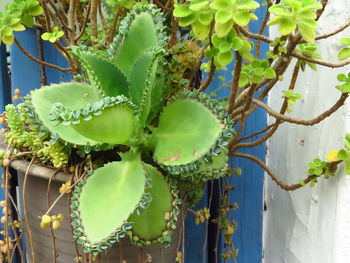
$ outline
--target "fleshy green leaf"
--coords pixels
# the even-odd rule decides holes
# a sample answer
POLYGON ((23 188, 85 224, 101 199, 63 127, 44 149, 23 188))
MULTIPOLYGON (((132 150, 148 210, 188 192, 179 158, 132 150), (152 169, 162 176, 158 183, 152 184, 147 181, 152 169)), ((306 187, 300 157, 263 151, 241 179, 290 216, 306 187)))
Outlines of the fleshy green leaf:
POLYGON ((134 18, 126 35, 117 51, 117 55, 113 58, 114 64, 128 77, 129 77, 132 67, 137 60, 150 48, 157 47, 158 43, 157 34, 157 30, 155 25, 151 14, 147 13, 141 13, 134 18))
POLYGON ((88 52, 79 51, 75 53, 81 61, 82 65, 87 72, 90 82, 100 89, 105 96, 114 96, 123 95, 127 97, 129 96, 128 92, 128 88, 129 84, 125 76, 116 66, 109 62, 105 59, 95 54, 88 52))
POLYGON ((205 40, 208 36, 210 31, 210 25, 204 25, 199 22, 196 22, 192 24, 192 28, 195 35, 196 36, 201 40, 205 40))
POLYGON ((282 18, 281 17, 280 22, 279 30, 282 35, 287 35, 291 33, 295 30, 296 26, 294 19, 288 18, 282 18))
POLYGON ((182 18, 183 17, 187 17, 192 14, 193 14, 193 9, 192 11, 189 7, 189 5, 178 5, 174 10, 173 15, 176 17, 182 18))
POLYGON ((268 68, 265 73, 265 77, 268 79, 272 79, 276 77, 276 73, 272 68, 268 68))
POLYGON ((338 151, 337 156, 340 160, 344 160, 348 159, 348 153, 344 150, 342 149, 338 151))
POLYGON ((345 45, 350 45, 350 38, 345 38, 347 37, 343 38, 342 38, 339 40, 340 44, 345 45))
POLYGON ((203 1, 199 2, 196 3, 192 4, 191 4, 189 8, 194 11, 199 11, 206 7, 209 3, 209 1, 203 1))
POLYGON ((213 18, 213 14, 209 12, 203 12, 199 14, 198 19, 201 24, 206 25, 210 25, 211 21, 212 23, 213 18))
POLYGON ((132 137, 136 129, 136 118, 133 109, 129 108, 128 106, 121 103, 101 110, 99 115, 90 117, 92 118, 88 120, 83 119, 78 123, 71 126, 80 134, 86 137, 103 143, 116 144, 127 144, 132 137))
POLYGON ((231 19, 233 14, 231 9, 230 11, 229 9, 227 10, 219 10, 218 13, 217 11, 215 16, 216 22, 217 22, 221 24, 223 24, 227 22, 231 19))
POLYGON ((31 94, 32 103, 40 119, 43 123, 52 133, 57 134, 64 140, 71 143, 79 145, 94 145, 98 143, 83 136, 73 129, 72 127, 59 124, 55 121, 50 121, 50 114, 53 104, 58 103, 62 103, 64 106, 73 110, 78 110, 82 108, 87 104, 96 102, 100 97, 97 89, 86 84, 73 82, 69 83, 65 83, 42 88, 34 91, 31 94))
POLYGON ((86 183, 82 188, 79 200, 79 206, 81 225, 87 238, 89 243, 93 245, 98 244, 111 236, 115 232, 122 227, 123 223, 128 219, 130 215, 136 208, 144 193, 146 179, 145 178, 146 173, 140 161, 136 160, 125 160, 118 162, 113 162, 108 164, 103 167, 98 169, 88 178, 86 183))
POLYGON ((133 223, 132 232, 142 239, 149 240, 155 239, 159 236, 161 236, 162 232, 166 229, 167 217, 169 218, 169 214, 172 208, 172 198, 169 187, 163 175, 154 167, 150 165, 145 165, 145 169, 147 173, 151 175, 152 183, 152 187, 146 191, 151 194, 152 198, 152 202, 150 203, 149 207, 144 210, 140 216, 135 213, 131 215, 128 221, 133 223))
POLYGON ((227 22, 223 24, 217 23, 215 23, 215 31, 219 38, 220 37, 225 37, 231 30, 233 26, 234 22, 232 19, 227 22))
POLYGON ((233 54, 231 50, 228 51, 223 53, 221 53, 217 56, 219 57, 217 57, 220 63, 220 64, 225 65, 229 64, 232 60, 233 58, 233 54))
POLYGON ((338 60, 344 60, 350 57, 350 48, 343 48, 338 54, 338 60))
POLYGON ((233 14, 233 18, 236 23, 241 26, 247 26, 250 21, 250 13, 247 11, 239 11, 241 12, 236 12, 233 14))
POLYGON ((233 4, 232 1, 222 0, 214 0, 210 5, 211 8, 215 10, 224 10, 231 9, 233 4))
POLYGON ((202 104, 191 99, 180 99, 182 100, 177 100, 167 105, 160 117, 159 126, 154 132, 155 142, 155 151, 154 156, 159 163, 167 165, 181 165, 191 163, 203 155, 206 154, 216 141, 223 127, 221 121, 208 109, 202 104))

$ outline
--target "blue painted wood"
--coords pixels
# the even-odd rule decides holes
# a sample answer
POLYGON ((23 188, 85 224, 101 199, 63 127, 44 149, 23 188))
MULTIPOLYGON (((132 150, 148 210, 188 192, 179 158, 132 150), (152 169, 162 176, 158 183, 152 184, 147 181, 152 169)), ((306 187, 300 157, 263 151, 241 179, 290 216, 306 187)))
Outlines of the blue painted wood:
MULTIPOLYGON (((264 171, 256 164, 246 160, 237 158, 229 160, 232 167, 241 167, 244 173, 240 177, 233 175, 233 184, 235 187, 230 196, 232 203, 237 202, 239 206, 238 210, 231 213, 230 217, 238 222, 238 229, 234 235, 233 240, 235 247, 239 249, 239 253, 237 259, 229 262, 248 263, 257 263, 262 262, 263 249, 262 244, 262 228, 263 196, 264 171)), ((256 112, 247 118, 244 131, 242 136, 249 135, 266 127, 266 114, 262 109, 258 109, 256 112)), ((224 87, 219 89, 223 82, 218 79, 219 75, 227 81, 232 79, 232 72, 234 69, 234 63, 228 66, 226 71, 216 73, 215 77, 207 92, 214 92, 220 97, 226 97, 230 94, 230 90, 224 87)), ((248 153, 257 157, 264 161, 265 159, 265 143, 256 147, 242 150, 241 152, 248 153)), ((266 13, 266 7, 262 7, 257 10, 256 16, 260 17, 258 21, 254 21, 251 25, 251 31, 256 33, 259 31, 261 22, 266 13)), ((268 51, 268 45, 262 43, 261 55, 268 51)), ((247 141, 255 141, 258 137, 254 137, 247 141)), ((267 28, 263 34, 268 35, 267 28)), ((263 3, 263 0, 258 0, 259 3, 263 3)), ((223 249, 223 241, 220 248, 223 249)), ((224 261, 219 259, 219 263, 224 261)))
MULTIPOLYGON (((235 245, 239 250, 237 262, 244 263, 257 263, 262 262, 263 248, 262 244, 263 198, 264 172, 260 167, 251 161, 237 158, 232 160, 234 167, 241 167, 244 173, 239 177, 234 175, 233 182, 236 190, 232 192, 231 197, 233 202, 237 202, 239 206, 238 210, 232 213, 232 218, 238 222, 238 228, 233 239, 235 245)), ((258 109, 255 113, 248 117, 246 123, 243 136, 251 134, 266 127, 266 123, 267 119, 266 114, 262 109, 258 109)), ((265 143, 256 147, 245 149, 241 151, 255 156, 264 161, 266 152, 265 143)), ((265 15, 266 7, 258 8, 257 14, 259 20, 251 24, 251 31, 258 33, 261 21, 265 15)), ((268 49, 268 45, 262 42, 262 56, 268 49)), ((255 141, 258 137, 254 137, 247 141, 255 141)), ((262 3, 264 1, 260 0, 258 2, 262 3)), ((267 30, 263 33, 268 34, 267 30)))
MULTIPOLYGON (((21 90, 21 96, 27 95, 31 90, 35 89, 40 88, 40 72, 39 65, 35 62, 24 55, 15 44, 10 46, 11 77, 12 90, 19 89, 21 90)), ((36 43, 36 34, 34 30, 28 30, 21 32, 15 33, 16 37, 23 47, 33 56, 38 57, 38 51, 36 43)))

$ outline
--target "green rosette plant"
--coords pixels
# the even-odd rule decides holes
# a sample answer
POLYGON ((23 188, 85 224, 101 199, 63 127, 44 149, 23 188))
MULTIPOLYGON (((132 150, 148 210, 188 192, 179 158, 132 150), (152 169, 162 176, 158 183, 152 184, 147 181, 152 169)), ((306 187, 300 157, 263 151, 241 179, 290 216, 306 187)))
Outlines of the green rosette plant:
POLYGON ((219 103, 203 93, 192 91, 183 91, 164 101, 167 74, 165 64, 167 34, 163 25, 164 19, 159 10, 152 5, 136 5, 120 23, 119 33, 107 51, 82 46, 73 48, 72 52, 82 65, 83 71, 80 82, 76 81, 53 85, 32 91, 30 98, 33 108, 41 122, 50 132, 64 141, 77 147, 107 144, 111 149, 123 145, 128 149, 116 153, 121 161, 112 161, 93 171, 89 171, 87 177, 80 180, 73 191, 71 201, 71 215, 75 238, 82 246, 85 252, 97 254, 128 235, 134 244, 142 246, 158 243, 168 246, 171 242, 171 235, 176 226, 180 212, 181 199, 179 195, 181 186, 190 182, 199 184, 199 189, 204 182, 225 175, 227 168, 227 146, 233 134, 233 121, 219 103))

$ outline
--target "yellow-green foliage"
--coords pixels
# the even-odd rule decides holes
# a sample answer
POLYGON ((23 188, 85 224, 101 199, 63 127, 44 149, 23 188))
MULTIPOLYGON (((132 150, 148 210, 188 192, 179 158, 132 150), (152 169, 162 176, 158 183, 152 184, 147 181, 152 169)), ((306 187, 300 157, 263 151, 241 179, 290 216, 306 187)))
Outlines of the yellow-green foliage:
POLYGON ((69 158, 69 154, 62 143, 58 141, 51 143, 49 134, 41 132, 39 124, 34 125, 32 117, 27 115, 25 105, 23 102, 17 108, 13 105, 6 105, 6 120, 9 131, 5 134, 6 142, 17 148, 27 148, 32 151, 45 163, 50 162, 57 168, 67 165, 69 158))

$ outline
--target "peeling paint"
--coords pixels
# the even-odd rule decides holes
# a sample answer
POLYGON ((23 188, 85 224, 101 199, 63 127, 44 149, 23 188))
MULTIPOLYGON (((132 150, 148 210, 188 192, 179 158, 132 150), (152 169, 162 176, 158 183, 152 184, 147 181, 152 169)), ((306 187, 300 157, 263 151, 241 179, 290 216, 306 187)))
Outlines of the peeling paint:
MULTIPOLYGON (((265 196, 267 208, 264 215, 264 262, 270 263, 350 263, 350 175, 345 175, 343 171, 339 171, 337 176, 328 180, 323 179, 313 188, 307 187, 293 192, 286 192, 281 189, 268 177, 265 184, 265 196)), ((325 158, 328 151, 342 147, 345 133, 350 131, 350 104, 348 103, 335 114, 314 127, 307 127, 284 124, 268 143, 267 163, 283 180, 290 184, 298 182, 305 177, 307 163, 318 157, 325 158)), ((290 116, 310 119, 316 116, 333 105, 341 93, 334 88, 337 83, 336 78, 337 74, 350 71, 350 67, 343 69, 330 70, 320 66, 317 73, 309 69, 301 74, 296 86, 296 92, 303 94, 303 99, 297 102, 290 116)), ((316 34, 328 33, 342 24, 350 17, 350 0, 331 0, 320 22, 321 24, 316 34)), ((336 36, 319 42, 321 46, 319 50, 325 60, 336 62, 337 53, 341 47, 338 43, 339 38, 345 36, 350 37, 350 29, 336 36)), ((280 110, 282 91, 288 89, 288 82, 291 78, 291 69, 286 74, 284 79, 272 93, 269 98, 268 103, 274 110, 280 110)), ((271 27, 270 31, 271 37, 276 36, 276 28, 271 27)), ((269 123, 273 122, 274 118, 270 118, 269 123)))

